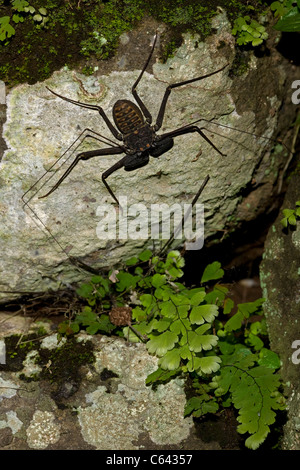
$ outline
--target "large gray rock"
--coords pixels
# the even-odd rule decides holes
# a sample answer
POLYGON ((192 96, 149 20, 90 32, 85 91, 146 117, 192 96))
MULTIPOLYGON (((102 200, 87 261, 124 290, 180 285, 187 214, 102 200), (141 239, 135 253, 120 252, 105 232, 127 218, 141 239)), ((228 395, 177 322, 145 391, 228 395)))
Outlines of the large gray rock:
MULTIPOLYGON (((47 90, 46 86, 72 99, 101 105, 110 118, 113 104, 120 98, 132 99, 131 88, 139 73, 131 68, 127 70, 117 70, 87 78, 74 71, 60 70, 45 82, 30 86, 25 84, 14 87, 7 96, 7 119, 3 134, 7 147, 0 166, 1 257, 0 268, 0 294, 3 301, 13 297, 12 291, 42 291, 84 279, 88 273, 70 263, 69 255, 94 268, 107 268, 130 256, 149 244, 149 240, 123 239, 102 240, 97 235, 97 229, 104 222, 97 208, 106 203, 112 204, 111 211, 118 218, 117 208, 101 181, 101 174, 117 161, 120 156, 99 157, 79 164, 57 190, 45 199, 37 199, 51 188, 80 150, 108 146, 94 139, 78 140, 65 155, 64 153, 86 127, 111 139, 111 134, 97 112, 77 107, 56 97, 47 90), (28 207, 23 208, 21 197, 50 167, 49 180, 36 195, 34 190, 39 189, 45 178, 26 195, 31 209, 39 216, 38 220, 28 207)), ((201 198, 206 210, 205 235, 210 236, 235 226, 241 218, 251 220, 264 211, 270 202, 285 155, 266 152, 270 145, 269 140, 250 136, 251 131, 271 138, 274 134, 285 93, 286 69, 278 54, 272 50, 272 56, 259 59, 253 55, 244 74, 233 79, 229 74, 230 67, 209 78, 172 91, 161 132, 166 132, 188 124, 201 117, 243 130, 249 133, 232 132, 227 128, 203 123, 207 135, 227 157, 222 157, 197 134, 190 134, 177 138, 173 149, 158 159, 152 159, 149 165, 131 173, 120 170, 107 180, 117 195, 127 197, 128 205, 142 202, 150 210, 151 203, 190 203, 207 173, 211 178, 201 198)), ((144 76, 137 90, 155 118, 167 85, 211 72, 233 62, 236 53, 228 22, 224 14, 213 20, 217 33, 203 42, 186 34, 183 44, 165 64, 157 62, 144 76)), ((139 30, 139 36, 148 35, 148 45, 154 34, 139 30)), ((143 51, 145 60, 150 49, 143 51)), ((130 56, 130 40, 126 47, 130 56)))
MULTIPOLYGON (((263 290, 263 295, 266 299, 264 310, 267 320, 271 349, 277 353, 282 361, 281 374, 286 386, 286 391, 288 395, 288 420, 284 432, 283 445, 286 450, 300 450, 300 387, 299 383, 300 373, 300 276, 300 227, 298 221, 296 230, 285 231, 280 221, 284 216, 281 211, 276 221, 269 231, 265 245, 265 249, 260 269, 260 277, 263 290)), ((300 198, 299 190, 300 184, 300 174, 294 174, 290 179, 289 185, 283 207, 291 209, 295 208, 295 204, 300 198)))
POLYGON ((75 339, 58 341, 55 333, 51 335, 51 323, 45 321, 36 323, 25 317, 10 317, 0 314, 3 327, 0 333, 0 346, 6 341, 6 352, 0 361, 0 450, 84 450, 88 449, 101 450, 189 449, 220 449, 218 442, 204 443, 196 436, 192 418, 183 416, 186 399, 184 391, 184 381, 178 378, 153 389, 145 384, 146 377, 157 368, 157 359, 149 355, 144 345, 129 343, 120 338, 93 336, 81 333, 75 339), (20 349, 11 349, 13 338, 21 344, 20 349), (30 343, 28 335, 36 335, 36 340, 30 343), (39 339, 42 326, 44 339, 39 339))

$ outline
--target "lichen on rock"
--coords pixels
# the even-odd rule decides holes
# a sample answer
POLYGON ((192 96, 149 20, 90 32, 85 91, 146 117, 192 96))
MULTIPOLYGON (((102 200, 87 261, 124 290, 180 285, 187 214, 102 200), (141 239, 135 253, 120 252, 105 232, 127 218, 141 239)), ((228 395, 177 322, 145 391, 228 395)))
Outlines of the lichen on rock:
MULTIPOLYGON (((281 374, 284 381, 287 395, 288 420, 284 430, 283 443, 284 449, 300 450, 300 431, 299 424, 300 420, 299 403, 300 390, 299 385, 299 364, 293 361, 293 343, 300 340, 300 323, 299 319, 300 309, 300 277, 299 273, 300 259, 300 232, 299 221, 296 228, 283 229, 281 222, 283 216, 281 211, 274 224, 270 229, 266 240, 263 260, 260 267, 260 277, 263 290, 263 295, 266 300, 264 304, 264 312, 266 317, 271 348, 278 354, 281 360, 281 374)), ((299 197, 299 190, 300 178, 297 172, 290 177, 289 186, 286 195, 283 208, 293 208, 299 197)))
POLYGON ((27 442, 30 448, 37 449, 46 449, 50 444, 54 444, 59 440, 60 434, 60 425, 56 422, 54 414, 50 412, 37 410, 34 414, 29 426, 26 431, 27 437, 27 442))

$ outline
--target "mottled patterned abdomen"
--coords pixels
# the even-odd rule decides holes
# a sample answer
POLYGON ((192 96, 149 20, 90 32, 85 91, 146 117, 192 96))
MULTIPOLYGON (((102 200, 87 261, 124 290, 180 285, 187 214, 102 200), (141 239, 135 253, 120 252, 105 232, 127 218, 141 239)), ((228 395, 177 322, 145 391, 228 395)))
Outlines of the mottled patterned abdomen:
POLYGON ((132 132, 138 128, 143 125, 144 121, 143 116, 140 110, 137 105, 132 102, 128 100, 118 100, 115 104, 113 108, 113 117, 116 125, 119 130, 123 134, 128 134, 132 132))

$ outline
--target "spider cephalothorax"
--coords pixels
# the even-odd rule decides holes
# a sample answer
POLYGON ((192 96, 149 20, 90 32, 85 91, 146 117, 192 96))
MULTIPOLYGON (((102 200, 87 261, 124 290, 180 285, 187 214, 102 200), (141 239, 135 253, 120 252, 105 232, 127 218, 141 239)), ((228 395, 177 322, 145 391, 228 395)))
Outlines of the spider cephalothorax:
POLYGON ((106 180, 111 174, 121 168, 123 168, 127 171, 132 171, 148 164, 150 156, 156 158, 161 156, 173 147, 174 142, 173 138, 184 134, 196 132, 210 144, 220 155, 224 155, 209 139, 203 131, 203 129, 194 124, 188 125, 167 133, 157 134, 162 125, 168 98, 173 88, 179 87, 211 76, 222 71, 227 65, 215 71, 205 75, 169 85, 165 91, 159 110, 155 124, 152 126, 152 115, 137 93, 136 88, 144 73, 149 63, 154 50, 155 44, 157 39, 157 35, 155 35, 150 54, 140 74, 132 88, 132 94, 137 104, 125 99, 118 100, 113 107, 113 113, 114 125, 110 120, 103 109, 99 106, 76 101, 63 96, 47 88, 51 93, 68 102, 85 108, 98 111, 115 138, 124 144, 119 145, 106 138, 111 143, 109 147, 83 152, 78 154, 59 180, 48 193, 40 197, 46 197, 54 191, 70 173, 80 160, 86 160, 98 156, 112 155, 124 153, 125 156, 102 174, 102 180, 111 195, 118 204, 118 201, 106 180))

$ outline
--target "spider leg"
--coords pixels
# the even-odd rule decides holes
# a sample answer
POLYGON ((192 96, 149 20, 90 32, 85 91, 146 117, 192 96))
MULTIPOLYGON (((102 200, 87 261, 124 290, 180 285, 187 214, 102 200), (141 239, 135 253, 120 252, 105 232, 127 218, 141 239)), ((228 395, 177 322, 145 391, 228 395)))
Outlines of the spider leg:
POLYGON ((97 105, 87 104, 89 103, 83 103, 63 96, 55 92, 48 87, 46 87, 51 93, 60 98, 63 100, 78 106, 92 110, 94 110, 98 111, 101 116, 112 133, 116 139, 121 140, 119 141, 123 140, 122 135, 119 133, 110 120, 107 116, 103 108, 97 105))
POLYGON ((169 85, 165 91, 161 105, 158 114, 157 118, 156 123, 153 127, 154 131, 155 131, 159 130, 162 125, 163 120, 165 112, 167 101, 172 90, 174 88, 189 84, 209 77, 220 72, 226 68, 228 64, 226 64, 226 65, 219 69, 215 71, 205 75, 184 81, 176 83, 169 85))
POLYGON ((120 207, 119 201, 108 184, 106 180, 108 177, 109 176, 116 171, 121 168, 124 167, 124 161, 126 158, 127 157, 123 157, 122 159, 115 163, 112 167, 105 171, 102 175, 102 180, 108 191, 114 200, 115 200, 119 207, 120 207))
POLYGON ((128 155, 128 154, 119 161, 115 163, 112 167, 105 171, 102 175, 102 180, 110 194, 117 203, 120 208, 122 209, 120 205, 118 200, 109 186, 106 180, 110 175, 119 169, 123 167, 125 171, 133 171, 146 165, 149 163, 149 151, 143 151, 145 152, 128 155))
POLYGON ((149 111, 141 99, 138 95, 136 91, 136 88, 142 77, 150 61, 153 54, 153 53, 157 39, 157 32, 154 37, 153 44, 149 55, 145 64, 132 88, 132 93, 139 106, 143 113, 148 123, 151 124, 152 120, 152 117, 149 111))
POLYGON ((226 154, 222 153, 213 143, 202 131, 201 128, 198 127, 194 125, 189 125, 191 126, 185 126, 171 132, 160 135, 160 139, 163 139, 167 137, 171 137, 171 138, 189 133, 196 132, 208 143, 222 156, 226 156, 226 154))
POLYGON ((26 192, 22 195, 22 200, 25 206, 34 198, 53 177, 57 170, 53 174, 52 172, 58 164, 65 165, 71 157, 77 150, 86 138, 92 138, 97 140, 107 145, 117 146, 118 144, 110 139, 89 128, 85 128, 80 134, 62 154, 49 168, 26 192), (69 156, 67 156, 73 146, 76 146, 69 156), (28 199, 25 198, 28 194, 28 199))
POLYGON ((89 159, 97 156, 101 156, 119 154, 124 152, 124 151, 123 147, 112 147, 110 148, 98 149, 90 151, 83 152, 77 155, 73 162, 72 163, 67 169, 60 179, 59 180, 51 189, 48 193, 44 195, 39 197, 39 199, 44 198, 48 196, 58 188, 63 181, 70 173, 74 168, 81 160, 85 161, 89 159))

